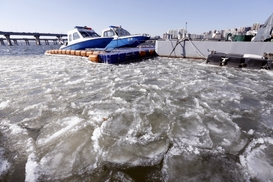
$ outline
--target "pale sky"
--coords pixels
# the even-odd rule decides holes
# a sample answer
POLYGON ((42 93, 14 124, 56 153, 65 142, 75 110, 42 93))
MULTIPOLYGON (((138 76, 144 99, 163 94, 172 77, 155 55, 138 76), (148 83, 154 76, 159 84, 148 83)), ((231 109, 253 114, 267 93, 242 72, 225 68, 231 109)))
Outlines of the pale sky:
POLYGON ((65 34, 75 26, 87 26, 91 27, 100 35, 102 30, 110 25, 120 25, 131 33, 146 33, 152 36, 161 36, 170 29, 176 29, 185 28, 186 22, 189 33, 194 34, 201 34, 210 30, 223 30, 231 28, 239 28, 245 26, 252 26, 253 23, 264 23, 269 16, 273 13, 273 0, 213 0, 119 0, 82 0, 78 1, 74 0, 0 0, 0 31, 27 32, 54 33, 63 33, 65 34))

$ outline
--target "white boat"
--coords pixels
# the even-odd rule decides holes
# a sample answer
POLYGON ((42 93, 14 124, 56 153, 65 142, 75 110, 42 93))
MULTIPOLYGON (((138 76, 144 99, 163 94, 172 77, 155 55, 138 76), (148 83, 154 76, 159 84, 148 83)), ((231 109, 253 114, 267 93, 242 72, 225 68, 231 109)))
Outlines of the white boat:
POLYGON ((104 47, 110 43, 113 38, 111 37, 102 37, 97 34, 92 28, 84 26, 85 27, 80 26, 76 26, 75 28, 67 33, 67 36, 68 42, 67 42, 59 48, 61 49, 68 50, 84 50, 88 48, 106 48, 104 47))
POLYGON ((135 47, 142 43, 146 42, 145 41, 150 39, 150 36, 146 34, 131 34, 120 26, 110 26, 107 28, 102 30, 102 37, 111 37, 114 39, 104 48, 109 49, 111 49, 125 47, 135 47))

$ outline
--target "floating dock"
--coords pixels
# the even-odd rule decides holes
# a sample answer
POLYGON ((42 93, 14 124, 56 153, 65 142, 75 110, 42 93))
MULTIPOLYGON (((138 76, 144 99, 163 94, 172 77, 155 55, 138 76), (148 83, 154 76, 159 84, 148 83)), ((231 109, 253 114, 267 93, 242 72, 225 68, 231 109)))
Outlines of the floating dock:
POLYGON ((101 63, 114 64, 119 64, 138 61, 156 56, 155 47, 137 47, 135 48, 126 48, 114 49, 110 51, 100 49, 80 50, 59 50, 61 49, 55 50, 50 50, 46 51, 46 54, 50 54, 55 55, 53 54, 64 55, 68 55, 77 56, 88 57, 89 60, 93 62, 101 63))

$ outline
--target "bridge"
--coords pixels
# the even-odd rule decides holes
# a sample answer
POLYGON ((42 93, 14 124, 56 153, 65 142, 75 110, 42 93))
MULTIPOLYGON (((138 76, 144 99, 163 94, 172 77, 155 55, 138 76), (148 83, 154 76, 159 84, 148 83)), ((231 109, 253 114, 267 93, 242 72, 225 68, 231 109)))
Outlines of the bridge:
POLYGON ((15 46, 16 45, 18 45, 18 40, 25 41, 26 45, 29 45, 29 41, 35 41, 36 43, 36 45, 41 45, 41 41, 45 41, 45 45, 49 45, 49 41, 53 41, 54 44, 57 44, 63 41, 62 37, 66 37, 68 35, 64 34, 48 33, 43 33, 33 32, 35 33, 27 32, 8 32, 0 31, 0 35, 2 35, 6 38, 0 38, 0 45, 5 45, 4 39, 5 40, 6 40, 8 45, 11 46, 13 45, 12 42, 13 41, 15 46), (24 36, 32 36, 35 38, 22 38, 24 36), (40 38, 41 36, 46 37, 56 37, 55 39, 51 38, 40 38), (11 36, 21 36, 21 38, 15 38, 11 38, 11 36))

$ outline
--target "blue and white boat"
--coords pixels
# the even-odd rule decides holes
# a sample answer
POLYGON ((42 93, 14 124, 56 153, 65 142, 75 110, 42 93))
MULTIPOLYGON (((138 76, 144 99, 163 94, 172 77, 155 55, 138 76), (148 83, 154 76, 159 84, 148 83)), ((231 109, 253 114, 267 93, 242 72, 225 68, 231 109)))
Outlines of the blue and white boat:
POLYGON ((110 26, 107 28, 102 30, 102 37, 113 37, 113 40, 104 48, 109 49, 110 49, 126 47, 135 47, 142 43, 146 42, 145 41, 150 39, 150 36, 147 34, 131 34, 120 26, 110 26))
POLYGON ((92 28, 84 26, 85 27, 80 26, 76 26, 73 30, 69 31, 68 30, 67 36, 68 42, 67 42, 59 48, 65 50, 84 50, 87 48, 104 48, 110 43, 113 38, 114 37, 102 37, 97 34, 92 28))

